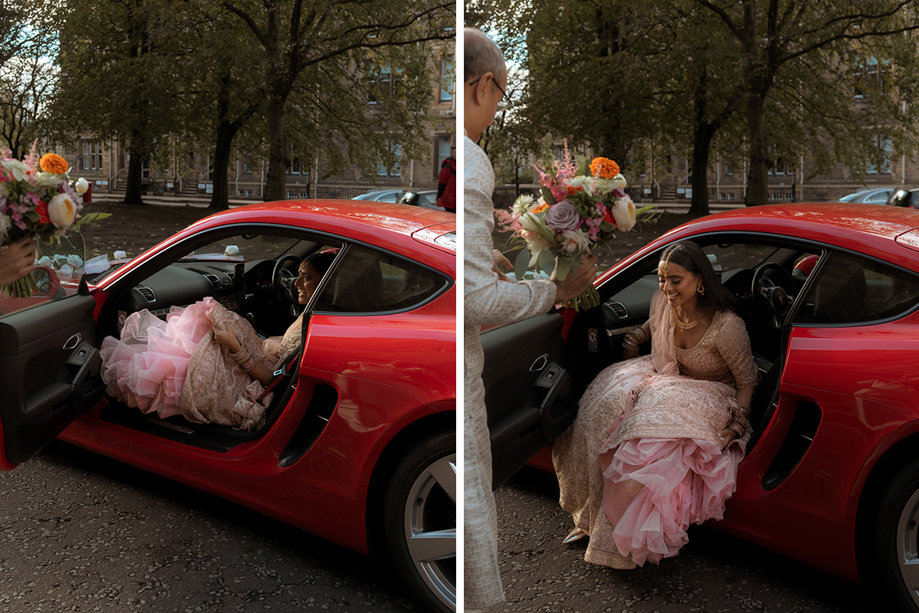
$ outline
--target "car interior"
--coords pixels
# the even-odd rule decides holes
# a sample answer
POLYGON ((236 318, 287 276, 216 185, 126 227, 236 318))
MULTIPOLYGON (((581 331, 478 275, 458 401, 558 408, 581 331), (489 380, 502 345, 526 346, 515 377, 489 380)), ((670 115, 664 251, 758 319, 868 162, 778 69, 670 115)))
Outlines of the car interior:
MULTIPOLYGON (((109 335, 118 338, 126 317, 145 308, 164 321, 173 307, 186 307, 208 296, 249 322, 260 337, 281 336, 294 321, 304 307, 297 302, 297 292, 293 285, 298 275, 298 267, 303 258, 322 251, 341 252, 342 243, 322 237, 310 237, 299 233, 275 234, 235 232, 231 234, 219 233, 175 247, 153 259, 133 274, 133 278, 119 286, 127 288, 108 300, 99 319, 99 340, 109 335)), ((245 441, 257 438, 277 416, 277 407, 285 405, 293 392, 300 351, 287 356, 285 375, 273 389, 273 399, 266 411, 264 426, 248 432, 221 425, 193 423, 178 415, 162 419, 155 413, 145 414, 107 395, 107 405, 101 414, 104 419, 171 439, 214 450, 225 451, 245 441)), ((337 402, 337 394, 324 389, 316 391, 309 412, 318 427, 328 419, 337 402)), ((322 429, 301 436, 299 440, 315 440, 322 429)), ((325 277, 317 289, 317 294, 328 285, 325 277)))

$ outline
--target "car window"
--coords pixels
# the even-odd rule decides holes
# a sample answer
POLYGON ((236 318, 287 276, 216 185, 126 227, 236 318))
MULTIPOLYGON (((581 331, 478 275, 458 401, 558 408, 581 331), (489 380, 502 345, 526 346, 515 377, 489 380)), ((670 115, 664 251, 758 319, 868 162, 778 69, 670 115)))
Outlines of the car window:
POLYGON ((726 245, 722 244, 705 245, 703 249, 716 272, 727 272, 738 269, 755 268, 770 258, 778 250, 773 246, 740 243, 726 245))
POLYGON ((34 281, 27 296, 4 295, 0 297, 0 317, 45 303, 60 300, 76 293, 81 279, 86 270, 84 238, 78 233, 70 232, 63 236, 56 238, 54 244, 48 245, 36 240, 35 268, 31 276, 34 281))
POLYGON ((795 318, 796 323, 811 324, 852 324, 887 319, 904 314, 915 306, 919 297, 919 278, 913 273, 878 262, 847 253, 832 252, 818 273, 818 277, 813 284, 795 318))
POLYGON ((215 241, 197 249, 182 257, 180 261, 236 261, 240 262, 267 259, 274 259, 286 252, 299 241, 295 238, 265 235, 247 235, 243 236, 235 236, 215 241))
POLYGON ((396 192, 390 192, 380 197, 378 200, 384 202, 395 203, 399 200, 400 193, 396 192))
POLYGON ((865 200, 868 202, 873 202, 871 203, 880 202, 886 202, 890 192, 879 192, 872 195, 865 200))
POLYGON ((448 280, 439 274, 418 264, 387 253, 376 251, 359 246, 352 246, 345 255, 341 263, 335 270, 322 291, 313 310, 320 312, 368 313, 405 310, 419 305, 435 295, 447 286, 448 280))

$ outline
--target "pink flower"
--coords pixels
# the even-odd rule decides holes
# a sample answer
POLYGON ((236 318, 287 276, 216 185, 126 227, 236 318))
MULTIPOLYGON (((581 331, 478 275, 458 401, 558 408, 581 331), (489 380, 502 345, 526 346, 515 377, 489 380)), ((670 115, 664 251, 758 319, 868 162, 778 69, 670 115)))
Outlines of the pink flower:
POLYGON ((549 188, 557 203, 559 203, 567 199, 568 195, 567 187, 559 185, 554 185, 549 188))

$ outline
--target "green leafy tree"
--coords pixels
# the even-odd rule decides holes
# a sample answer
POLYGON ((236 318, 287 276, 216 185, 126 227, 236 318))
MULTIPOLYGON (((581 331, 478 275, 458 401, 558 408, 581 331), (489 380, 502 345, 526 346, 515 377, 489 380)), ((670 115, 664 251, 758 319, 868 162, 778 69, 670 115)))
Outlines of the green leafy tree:
POLYGON ((53 102, 54 120, 57 137, 61 140, 72 138, 79 131, 92 132, 100 139, 116 139, 125 144, 130 154, 125 199, 127 204, 142 204, 142 169, 153 157, 176 118, 179 98, 177 88, 182 76, 174 51, 185 49, 174 40, 185 32, 180 28, 180 12, 166 10, 169 3, 164 0, 93 0, 71 3, 61 26, 60 83, 53 102))
MULTIPOLYGON (((266 199, 284 198, 287 170, 291 162, 290 122, 290 104, 294 93, 300 94, 296 121, 302 126, 317 125, 317 118, 336 120, 339 110, 326 102, 325 95, 336 92, 336 84, 351 82, 362 72, 362 66, 350 67, 364 52, 369 59, 380 53, 387 63, 380 70, 388 69, 393 76, 404 69, 395 54, 410 58, 417 54, 422 42, 453 39, 454 3, 437 0, 422 3, 412 0, 373 0, 362 2, 351 0, 335 0, 322 3, 311 3, 299 0, 223 0, 222 6, 245 23, 262 48, 263 57, 259 67, 264 82, 269 160, 267 174, 266 199), (300 83, 300 79, 311 79, 312 83, 300 83)), ((345 116, 338 126, 343 133, 348 132, 352 118, 345 116)), ((310 138, 303 130, 298 130, 303 139, 310 138)))
MULTIPOLYGON (((719 18, 722 27, 739 42, 744 91, 743 109, 749 158, 746 201, 749 206, 768 202, 768 173, 775 161, 775 148, 770 141, 770 134, 779 132, 780 123, 793 124, 786 115, 781 118, 770 116, 777 109, 798 105, 793 117, 820 120, 813 127, 797 124, 795 144, 802 144, 804 135, 814 134, 828 151, 852 138, 862 140, 866 133, 857 124, 859 107, 852 98, 852 90, 831 102, 832 92, 840 93, 840 86, 851 81, 845 77, 853 73, 852 55, 862 56, 855 43, 884 45, 884 40, 919 28, 916 0, 826 0, 818 2, 807 0, 692 0, 719 18), (838 139, 839 131, 844 128, 848 139, 838 139)), ((875 110, 880 116, 896 116, 896 103, 888 108, 875 110)), ((915 47, 906 36, 893 44, 908 46, 915 57, 915 47)), ((784 145, 792 150, 792 131, 785 131, 784 145)), ((888 107, 883 97, 875 97, 874 105, 888 107)), ((899 53, 900 59, 911 65, 916 62, 899 53)), ((879 128, 897 131, 894 123, 879 128)))

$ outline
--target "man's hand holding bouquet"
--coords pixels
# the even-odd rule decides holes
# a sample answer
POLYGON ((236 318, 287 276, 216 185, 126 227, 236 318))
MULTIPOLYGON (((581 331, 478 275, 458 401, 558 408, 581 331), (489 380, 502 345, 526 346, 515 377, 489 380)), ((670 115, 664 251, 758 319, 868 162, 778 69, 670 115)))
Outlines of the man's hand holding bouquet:
MULTIPOLYGON (((0 155, 0 245, 0 255, 14 244, 18 246, 37 238, 49 245, 69 230, 79 231, 81 226, 111 216, 106 213, 97 213, 81 216, 82 206, 79 198, 88 188, 88 182, 82 178, 72 184, 69 175, 69 164, 61 157, 51 152, 39 157, 34 144, 31 151, 22 161, 12 158, 9 149, 4 149, 0 155)), ((12 282, 0 287, 0 296, 29 297, 36 286, 34 279, 30 273, 12 282)))
MULTIPOLYGON (((579 154, 574 161, 565 142, 563 160, 553 160, 551 152, 551 136, 547 135, 544 148, 545 159, 534 165, 541 187, 539 199, 524 194, 514 202, 511 212, 495 210, 499 225, 509 230, 524 244, 514 263, 515 278, 522 279, 527 269, 541 270, 563 280, 578 267, 585 256, 593 251, 598 244, 604 244, 618 232, 630 231, 638 221, 651 221, 654 216, 654 206, 636 209, 631 199, 623 190, 628 185, 615 161, 598 156, 591 161, 579 154)), ((599 306, 599 295, 592 285, 586 292, 567 304, 578 310, 599 306)))

